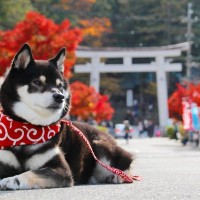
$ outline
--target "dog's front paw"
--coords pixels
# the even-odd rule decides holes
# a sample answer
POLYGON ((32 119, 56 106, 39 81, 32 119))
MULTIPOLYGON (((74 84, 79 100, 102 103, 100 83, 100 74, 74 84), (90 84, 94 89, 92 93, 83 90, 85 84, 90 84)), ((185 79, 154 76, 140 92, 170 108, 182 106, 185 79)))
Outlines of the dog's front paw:
POLYGON ((8 177, 10 178, 5 178, 0 181, 0 189, 3 190, 18 190, 20 186, 20 182, 18 178, 16 177, 8 177))
POLYGON ((116 174, 112 174, 114 175, 111 175, 106 178, 106 182, 108 183, 115 184, 119 184, 123 183, 123 179, 117 175, 116 174))
MULTIPOLYGON (((127 182, 122 178, 122 177, 115 174, 112 174, 106 177, 106 182, 108 183, 115 184, 119 184, 127 182)), ((131 170, 129 169, 127 170, 125 170, 124 173, 129 176, 131 176, 131 170)))

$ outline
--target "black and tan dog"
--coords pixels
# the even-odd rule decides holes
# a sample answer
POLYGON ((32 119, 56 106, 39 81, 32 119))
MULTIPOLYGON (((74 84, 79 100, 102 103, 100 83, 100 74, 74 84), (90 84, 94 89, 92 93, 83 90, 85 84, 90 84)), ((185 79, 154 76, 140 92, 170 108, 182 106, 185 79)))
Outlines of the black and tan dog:
MULTIPOLYGON (((96 163, 91 154, 88 150, 85 144, 80 137, 72 132, 66 125, 61 122, 61 131, 48 141, 39 144, 10 147, 0 151, 0 190, 10 189, 14 190, 23 189, 45 188, 66 187, 76 184, 119 183, 123 183, 122 179, 112 173, 96 163)), ((41 126, 46 126, 56 123, 66 115, 70 108, 70 89, 68 83, 63 76, 63 66, 66 54, 65 48, 61 49, 54 58, 47 60, 34 60, 29 45, 25 44, 17 53, 12 62, 10 71, 3 84, 1 90, 1 102, 4 113, 14 120, 21 122, 25 122, 41 126)), ((73 122, 73 125, 80 129, 85 135, 89 141, 97 157, 104 163, 127 172, 129 172, 132 161, 132 155, 119 147, 110 135, 99 131, 92 127, 84 123, 73 122)))

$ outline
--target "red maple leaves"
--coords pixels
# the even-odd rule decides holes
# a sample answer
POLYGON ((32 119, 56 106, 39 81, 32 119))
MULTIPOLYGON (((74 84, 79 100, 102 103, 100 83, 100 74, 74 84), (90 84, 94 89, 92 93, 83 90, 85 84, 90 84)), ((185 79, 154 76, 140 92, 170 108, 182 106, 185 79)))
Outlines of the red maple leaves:
POLYGON ((182 98, 187 97, 190 101, 196 103, 199 107, 200 105, 200 84, 186 83, 185 82, 184 86, 177 84, 177 88, 172 94, 169 98, 168 101, 169 111, 170 117, 175 117, 175 118, 179 117, 179 119, 182 115, 183 110, 182 109, 182 98))
POLYGON ((0 75, 2 75, 10 64, 12 59, 14 55, 18 50, 24 43, 29 43, 33 50, 33 53, 36 59, 46 59, 51 57, 55 55, 61 47, 65 46, 67 50, 67 58, 65 62, 65 76, 68 77, 70 76, 70 68, 74 65, 75 61, 75 51, 79 43, 81 42, 82 38, 81 30, 77 28, 70 29, 70 24, 69 20, 64 20, 60 25, 56 24, 51 20, 40 14, 36 12, 30 11, 32 12, 27 13, 26 18, 22 21, 16 24, 16 25, 12 30, 4 31, 0 31, 0 75))
POLYGON ((92 87, 89 87, 82 83, 77 81, 71 84, 72 100, 72 105, 71 114, 76 117, 80 116, 83 120, 87 120, 91 117, 92 117, 98 122, 102 121, 103 120, 111 120, 113 113, 114 115, 114 111, 109 102, 107 96, 98 94, 92 87))

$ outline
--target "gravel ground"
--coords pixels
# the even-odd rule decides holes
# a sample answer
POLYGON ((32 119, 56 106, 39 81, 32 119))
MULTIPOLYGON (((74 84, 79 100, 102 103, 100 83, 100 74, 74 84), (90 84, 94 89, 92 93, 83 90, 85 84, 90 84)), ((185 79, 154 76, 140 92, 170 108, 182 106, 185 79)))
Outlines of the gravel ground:
POLYGON ((136 181, 132 184, 112 185, 107 184, 105 185, 91 185, 77 186, 70 188, 37 190, 17 191, 4 191, 0 192, 0 200, 36 200, 34 199, 43 200, 118 200, 184 200, 188 199, 195 200, 200 200, 200 150, 190 146, 183 147, 179 142, 165 138, 154 138, 150 139, 146 138, 130 140, 129 144, 127 145, 123 139, 117 140, 119 145, 136 154, 136 159, 134 164, 133 173, 136 175, 140 175, 144 178, 141 182, 136 181))

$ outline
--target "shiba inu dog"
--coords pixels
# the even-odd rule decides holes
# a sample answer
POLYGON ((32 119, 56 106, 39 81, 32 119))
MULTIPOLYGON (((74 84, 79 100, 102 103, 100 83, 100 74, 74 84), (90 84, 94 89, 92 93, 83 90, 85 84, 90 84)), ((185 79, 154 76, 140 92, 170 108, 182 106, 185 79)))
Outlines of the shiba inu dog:
MULTIPOLYGON (((71 130, 65 123, 59 122, 70 110, 70 88, 68 83, 63 76, 64 64, 66 53, 65 48, 62 48, 55 57, 48 60, 34 60, 29 44, 24 44, 22 48, 17 52, 14 58, 9 72, 1 88, 1 101, 3 112, 11 126, 5 129, 5 125, 0 120, 0 142, 4 139, 3 129, 7 130, 13 125, 11 119, 19 123, 24 123, 23 127, 24 129, 26 124, 31 124, 38 127, 43 131, 43 127, 47 127, 55 124, 60 123, 60 128, 56 135, 47 140, 42 143, 6 147, 0 151, 0 190, 8 190, 31 189, 44 188, 67 187, 80 184, 117 183, 123 183, 124 180, 101 166, 94 159, 82 139, 71 130)), ((129 173, 130 167, 133 160, 132 154, 127 152, 118 146, 115 141, 109 134, 102 132, 87 124, 73 121, 73 125, 82 131, 88 140, 93 150, 100 161, 108 165, 129 173)), ((16 128, 15 132, 25 133, 16 128)), ((36 137, 37 133, 33 131, 32 135, 36 137)), ((27 130, 30 134, 31 130, 27 130)), ((4 134, 8 134, 8 131, 4 134)))

